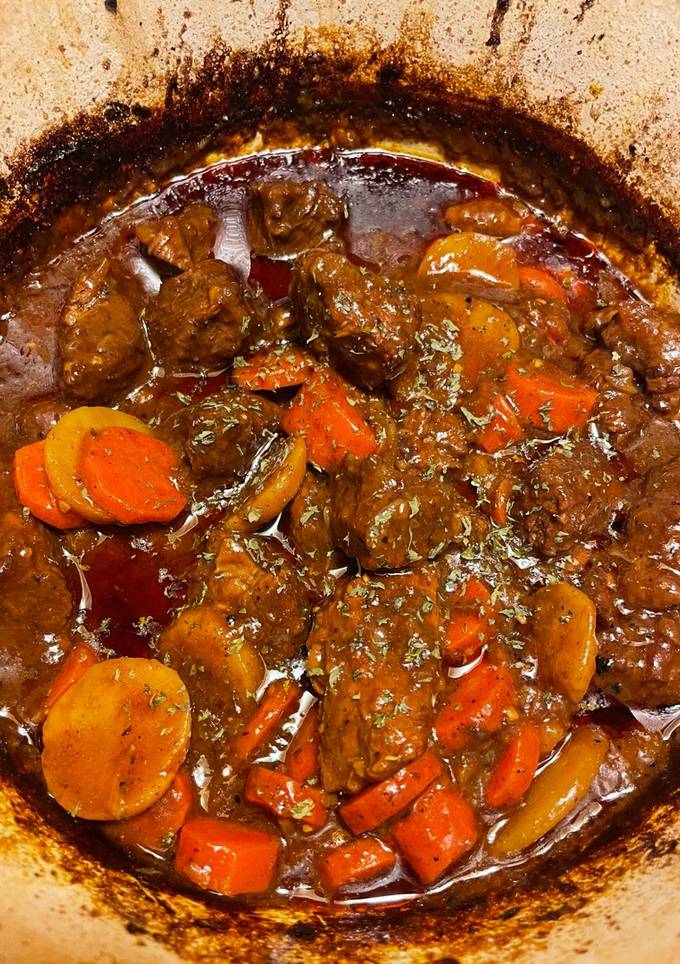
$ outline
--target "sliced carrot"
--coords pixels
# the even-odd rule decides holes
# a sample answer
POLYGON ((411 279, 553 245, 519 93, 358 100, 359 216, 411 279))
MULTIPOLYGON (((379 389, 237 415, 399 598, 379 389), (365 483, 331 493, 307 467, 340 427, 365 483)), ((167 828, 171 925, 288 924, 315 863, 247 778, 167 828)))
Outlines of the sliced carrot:
POLYGON ((319 872, 324 885, 329 891, 334 892, 345 886, 377 877, 393 867, 396 861, 396 854, 378 839, 368 837, 354 841, 324 854, 319 863, 319 872))
POLYGON ((513 487, 511 478, 502 478, 492 491, 490 516, 493 522, 499 526, 505 526, 507 522, 513 487))
POLYGON ((306 381, 315 364, 315 360, 312 355, 294 346, 288 345, 273 350, 260 352, 244 359, 235 359, 232 375, 232 379, 237 385, 252 391, 274 391, 299 385, 306 381))
POLYGON ((524 721, 519 726, 515 735, 510 742, 492 772, 486 791, 486 800, 489 806, 496 808, 516 803, 527 791, 535 775, 540 755, 540 735, 537 727, 528 721, 524 721))
POLYGON ((461 609, 454 610, 447 628, 442 650, 444 656, 450 658, 457 656, 461 653, 471 653, 479 650, 492 634, 489 615, 486 609, 490 599, 490 594, 486 586, 479 580, 473 578, 466 581, 460 594, 461 609))
POLYGON ((301 689, 292 679, 275 679, 266 690, 255 712, 235 741, 234 746, 236 763, 244 762, 261 746, 265 743, 284 718, 289 715, 301 695, 301 689))
POLYGON ((303 783, 318 774, 319 766, 319 751, 318 702, 309 709, 296 733, 293 737, 286 752, 285 763, 286 771, 295 779, 303 783))
POLYGON ((174 842, 175 836, 187 819, 193 800, 193 789, 190 776, 185 769, 180 769, 166 793, 152 806, 135 817, 107 825, 106 830, 107 835, 123 847, 141 847, 153 851, 164 851, 174 842))
POLYGON ((187 499, 178 489, 174 476, 177 461, 173 450, 164 443, 148 435, 123 427, 109 427, 90 432, 84 439, 80 450, 79 473, 91 499, 117 522, 123 524, 136 524, 146 522, 166 522, 174 519, 185 506, 187 499))
POLYGON ((65 659, 60 672, 53 682, 45 701, 44 708, 46 713, 66 691, 69 687, 77 681, 93 663, 97 662, 97 655, 90 646, 78 644, 71 649, 65 659))
POLYGON ((448 749, 462 749, 470 740, 470 730, 477 730, 488 733, 493 732, 502 725, 504 711, 515 702, 514 686, 509 672, 504 666, 493 666, 486 657, 472 670, 460 679, 435 721, 435 732, 440 743, 448 749))
POLYGON ((180 832, 175 862, 175 869, 199 887, 227 896, 265 892, 273 882, 281 850, 281 842, 279 837, 230 820, 207 818, 196 818, 185 823, 180 832))
POLYGON ((45 468, 44 454, 45 446, 44 440, 21 447, 15 452, 13 463, 13 483, 19 502, 37 518, 46 523, 60 529, 76 528, 85 524, 83 518, 74 511, 62 511, 50 484, 45 468))
POLYGON ((493 288, 499 291, 518 289, 519 282, 515 249, 494 238, 474 232, 459 232, 435 240, 428 247, 418 268, 418 275, 433 277, 442 283, 463 284, 480 284, 485 288, 493 288))
POLYGON ((369 787, 361 791, 339 807, 340 816, 352 832, 356 835, 372 830, 404 809, 438 777, 442 771, 442 762, 433 752, 428 750, 420 757, 380 783, 369 787))
POLYGON ((469 398, 467 408, 462 408, 463 413, 473 426, 473 437, 479 446, 485 451, 492 454, 524 438, 524 433, 516 414, 505 395, 493 386, 482 386, 469 398))
POLYGON ((565 287, 551 272, 543 268, 521 265, 519 269, 519 276, 520 286, 531 290, 534 295, 547 300, 558 301, 567 304, 569 299, 565 287))
POLYGON ((330 469, 338 466, 347 452, 363 459, 378 448, 375 434, 364 418, 356 405, 352 405, 347 387, 335 373, 326 370, 312 374, 298 393, 281 420, 284 430, 289 434, 302 434, 306 439, 308 460, 323 469, 330 469))
POLYGON ((328 812, 321 791, 306 785, 284 773, 258 765, 250 768, 244 789, 244 799, 249 803, 260 807, 282 819, 293 819, 307 832, 320 829, 327 822, 328 812))
POLYGON ((474 846, 478 835, 477 822, 473 809, 456 789, 434 785, 417 801, 409 815, 394 825, 394 835, 399 849, 422 883, 430 884, 450 868, 453 863, 474 846))
POLYGON ((561 433, 584 425, 597 398, 597 392, 583 381, 561 370, 535 360, 522 366, 516 363, 509 367, 507 375, 508 394, 518 410, 520 421, 535 427, 561 433))

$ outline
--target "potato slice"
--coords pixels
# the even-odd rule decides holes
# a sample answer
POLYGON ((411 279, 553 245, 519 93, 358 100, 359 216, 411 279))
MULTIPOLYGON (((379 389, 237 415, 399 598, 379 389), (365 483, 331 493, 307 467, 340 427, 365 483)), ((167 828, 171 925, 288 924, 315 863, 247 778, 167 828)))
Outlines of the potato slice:
POLYGON ((93 664, 60 698, 49 712, 43 728, 42 767, 49 793, 71 814, 90 820, 117 820, 134 816, 150 807, 166 792, 186 755, 191 729, 191 716, 187 690, 177 672, 154 659, 120 658, 93 664))
POLYGON ((515 292, 519 289, 519 274, 515 250, 495 238, 473 232, 459 232, 435 240, 427 249, 418 270, 418 275, 431 277, 442 284, 448 283, 474 288, 491 289, 497 294, 515 292))
POLYGON ((265 457, 256 476, 246 487, 240 506, 224 523, 225 528, 235 531, 255 531, 276 517, 295 496, 302 483, 306 471, 307 457, 306 443, 302 436, 293 436, 277 440, 272 447, 272 451, 265 457))
POLYGON ((598 773, 609 747, 608 737, 598 728, 593 726, 583 726, 575 731, 556 759, 534 780, 521 807, 513 813, 488 848, 494 856, 503 857, 522 851, 553 829, 576 805, 584 796, 598 773))
POLYGON ((561 582, 543 587, 532 596, 534 615, 532 629, 536 645, 539 678, 547 684, 556 688, 574 703, 578 703, 586 693, 596 668, 597 642, 595 634, 596 622, 596 609, 589 597, 576 587, 566 582, 561 582))
POLYGON ((146 424, 133 416, 105 407, 91 407, 83 406, 66 413, 49 432, 45 440, 45 467, 50 484, 63 511, 65 505, 90 521, 105 524, 113 521, 111 516, 93 503, 79 477, 79 459, 82 440, 89 431, 112 427, 127 428, 151 435, 151 431, 146 424))
POLYGON ((175 657, 203 667, 204 671, 227 686, 243 701, 254 696, 263 680, 266 667, 257 648, 242 635, 242 627, 227 625, 227 614, 214 605, 201 605, 184 610, 162 634, 159 646, 161 653, 168 653, 175 663, 175 657))
POLYGON ((520 336, 516 325, 508 313, 501 308, 486 301, 457 294, 438 292, 433 297, 450 310, 452 322, 458 327, 458 340, 462 351, 461 364, 468 379, 475 380, 481 371, 486 368, 497 367, 501 359, 508 359, 520 349, 520 336))

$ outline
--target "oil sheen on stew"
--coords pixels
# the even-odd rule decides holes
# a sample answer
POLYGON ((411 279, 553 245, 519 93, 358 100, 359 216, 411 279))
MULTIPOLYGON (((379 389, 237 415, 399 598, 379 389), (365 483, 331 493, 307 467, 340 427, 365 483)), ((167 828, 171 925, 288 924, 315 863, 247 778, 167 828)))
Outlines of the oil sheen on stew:
POLYGON ((643 301, 586 238, 570 234, 492 182, 439 164, 376 152, 299 151, 247 157, 184 176, 94 226, 78 208, 61 224, 72 240, 2 285, 0 550, 2 734, 14 767, 35 778, 61 807, 124 850, 137 871, 226 896, 269 901, 296 895, 321 901, 388 902, 433 892, 455 894, 472 880, 491 887, 510 868, 586 845, 622 803, 633 801, 667 768, 674 704, 680 703, 680 319, 643 301))

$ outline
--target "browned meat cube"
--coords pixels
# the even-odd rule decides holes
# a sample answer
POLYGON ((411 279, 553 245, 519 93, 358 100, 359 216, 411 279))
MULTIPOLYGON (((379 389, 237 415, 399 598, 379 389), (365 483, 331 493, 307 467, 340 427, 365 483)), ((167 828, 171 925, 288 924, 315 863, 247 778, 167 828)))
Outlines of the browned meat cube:
POLYGON ((211 396, 191 407, 184 415, 186 419, 186 438, 184 449, 195 478, 200 479, 209 477, 218 478, 228 485, 244 478, 258 450, 276 435, 279 424, 279 407, 262 396, 236 387, 228 387, 218 395, 211 396))
POLYGON ((326 353, 357 382, 370 389, 378 387, 396 376, 404 367, 419 321, 419 309, 402 287, 386 278, 353 265, 344 255, 316 250, 302 256, 297 262, 291 285, 291 293, 302 330, 314 351, 321 355, 326 353))
POLYGON ((438 470, 454 468, 469 449, 466 426, 461 416, 450 410, 430 409, 427 404, 415 404, 398 424, 400 452, 406 461, 426 468, 430 466, 438 470))
POLYGON ((435 558, 451 541, 462 542, 469 537, 477 538, 486 527, 484 520, 462 497, 452 482, 444 475, 419 465, 408 465, 398 468, 391 460, 382 458, 379 453, 363 460, 347 456, 331 484, 331 528, 336 546, 346 554, 355 557, 365 569, 397 569, 421 560, 435 558))
POLYGON ((189 269, 192 265, 210 257, 212 253, 216 237, 217 219, 214 211, 207 205, 198 203, 189 206, 176 215, 169 215, 134 225, 136 236, 144 246, 148 254, 172 267, 182 271, 189 269))
POLYGON ((158 296, 146 312, 151 342, 164 360, 189 367, 219 368, 236 355, 255 324, 255 317, 252 303, 234 268, 218 260, 206 260, 177 276, 164 280, 158 296))
POLYGON ((117 291, 115 282, 110 275, 110 262, 106 259, 96 267, 80 276, 75 282, 61 317, 59 329, 59 347, 62 380, 69 393, 79 400, 90 402, 110 400, 116 392, 125 387, 139 370, 146 356, 146 347, 142 329, 135 312, 127 299, 117 291))
POLYGON ((335 548, 330 530, 330 486, 328 480, 321 474, 308 470, 300 488, 284 514, 288 529, 288 537, 293 548, 303 563, 314 588, 322 594, 327 594, 333 582, 329 574, 330 570, 342 566, 344 557, 335 548))
POLYGON ((624 502, 624 488, 618 477, 617 470, 597 446, 585 441, 574 443, 561 443, 533 464, 515 506, 517 514, 521 519, 527 538, 542 555, 550 557, 565 552, 582 540, 605 535, 624 502))
POLYGON ((253 185, 249 192, 246 215, 248 236, 253 252, 258 255, 271 256, 291 255, 319 246, 339 229, 346 214, 344 202, 334 194, 324 182, 316 181, 299 182, 286 180, 275 180, 253 185))
POLYGON ((381 780, 424 752, 431 729, 434 699, 442 684, 440 652, 440 616, 437 598, 437 578, 431 570, 376 577, 360 576, 338 586, 334 598, 318 613, 308 640, 308 670, 317 689, 325 695, 321 705, 321 772, 325 790, 356 792, 367 782, 381 780))

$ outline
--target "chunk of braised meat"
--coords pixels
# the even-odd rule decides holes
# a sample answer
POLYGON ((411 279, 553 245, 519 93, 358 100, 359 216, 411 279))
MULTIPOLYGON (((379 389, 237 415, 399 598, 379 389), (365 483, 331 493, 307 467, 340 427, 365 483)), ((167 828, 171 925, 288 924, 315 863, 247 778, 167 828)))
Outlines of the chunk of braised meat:
POLYGON ((388 386, 393 402, 394 417, 405 417, 414 405, 424 406, 432 411, 452 411, 460 391, 462 367, 461 363, 462 351, 459 341, 459 330, 447 300, 430 296, 420 302, 422 320, 403 370, 388 386))
POLYGON ((619 617, 598 631, 598 648, 596 684, 603 691, 628 704, 653 708, 680 703, 680 614, 675 611, 649 618, 647 614, 637 614, 627 617, 619 617))
POLYGON ((58 332, 61 379, 68 393, 79 400, 90 403, 107 401, 128 384, 141 367, 146 357, 146 347, 143 332, 136 313, 127 298, 118 291, 109 260, 105 259, 98 265, 82 275, 75 281, 59 322, 58 332))
POLYGON ((639 427, 645 418, 645 402, 637 387, 632 369, 620 361, 617 354, 598 348, 588 353, 583 360, 583 374, 597 390, 598 395, 592 414, 602 428, 613 436, 615 446, 618 436, 625 436, 639 427))
POLYGON ((515 504, 526 537, 543 556, 551 557, 567 551, 580 542, 598 536, 605 536, 625 500, 625 491, 616 469, 599 448, 587 441, 559 443, 531 466, 515 504))
POLYGON ((297 656, 308 633, 310 614, 308 593, 296 569, 281 546, 270 539, 240 536, 236 533, 222 531, 218 528, 210 537, 197 567, 191 597, 199 603, 212 603, 222 611, 243 621, 246 638, 255 644, 268 664, 297 656))
POLYGON ((331 529, 336 546, 347 555, 355 557, 366 570, 400 568, 423 559, 434 558, 451 542, 461 543, 471 536, 477 540, 486 529, 486 522, 466 501, 446 475, 416 464, 397 467, 393 458, 379 453, 364 459, 347 456, 331 482, 331 529))
POLYGON ((645 411, 644 419, 635 431, 627 435, 623 441, 617 443, 617 448, 639 475, 644 476, 651 470, 680 456, 680 429, 674 418, 650 415, 645 411))
POLYGON ((470 446, 464 421, 458 414, 450 410, 431 410, 425 403, 414 405, 398 423, 398 435, 399 455, 405 462, 418 465, 424 468, 431 467, 438 471, 454 468, 470 446))
POLYGON ((660 310, 642 302, 629 299, 620 303, 600 332, 601 339, 608 348, 617 352, 624 364, 628 365, 643 377, 653 405, 660 410, 666 410, 671 404, 675 406, 674 393, 680 392, 680 315, 673 312, 660 310))
POLYGON ((46 527, 13 511, 7 511, 0 518, 0 628, 4 651, 0 667, 0 689, 3 701, 21 719, 35 718, 56 671, 50 664, 58 653, 57 647, 68 649, 67 631, 72 609, 72 599, 63 575, 57 564, 58 545, 46 527))
POLYGON ((527 221, 531 220, 531 213, 525 205, 516 200, 493 198, 475 198, 452 205, 445 210, 444 219, 449 227, 464 231, 480 233, 501 238, 511 237, 521 233, 527 221))
POLYGON ((503 307, 515 322, 525 350, 548 361, 552 361, 574 372, 578 369, 576 364, 588 350, 588 344, 581 335, 573 330, 570 310, 563 302, 537 297, 522 290, 516 304, 509 303, 503 307))
POLYGON ((197 203, 185 208, 176 215, 169 215, 142 222, 135 225, 135 233, 149 255, 181 271, 187 270, 195 263, 210 258, 216 240, 217 220, 215 213, 208 205, 197 203))
POLYGON ((28 403, 17 416, 17 429, 23 442, 32 442, 44 439, 62 415, 68 411, 68 406, 63 402, 55 398, 44 398, 28 403))
POLYGON ((291 284, 291 293, 301 328, 312 349, 319 355, 329 354, 330 359, 361 385, 370 389, 377 388, 396 376, 404 367, 419 321, 419 311, 402 286, 384 277, 354 265, 344 255, 315 249, 298 259, 291 284))
POLYGON ((190 367, 219 368, 236 355, 256 325, 256 318, 252 301, 233 267, 217 260, 205 260, 179 275, 164 280, 157 297, 147 310, 147 325, 152 343, 163 359, 171 363, 190 367))
POLYGON ((322 694, 320 730, 321 736, 320 760, 322 783, 326 790, 356 792, 367 782, 381 780, 421 754, 426 747, 432 724, 433 702, 442 685, 440 655, 440 619, 436 593, 437 577, 428 570, 370 578, 364 575, 343 583, 337 589, 334 598, 318 613, 308 640, 308 667, 315 686, 322 694))
POLYGON ((232 484, 244 478, 248 471, 256 454, 276 433, 279 427, 279 409, 277 405, 260 395, 230 385, 219 394, 210 396, 194 405, 181 415, 185 422, 185 435, 184 450, 195 479, 218 478, 226 484, 232 484))
POLYGON ((344 558, 334 545, 330 529, 330 484, 327 478, 319 473, 308 470, 301 486, 296 495, 284 513, 284 524, 287 528, 287 536, 293 548, 303 563, 306 575, 311 579, 314 588, 322 595, 327 595, 332 589, 332 579, 329 575, 331 569, 342 567, 344 558))
POLYGON ((249 242, 255 254, 267 256, 282 256, 296 254, 322 245, 325 240, 333 238, 346 215, 345 203, 323 181, 303 181, 275 180, 252 185, 249 191, 246 213, 246 220, 249 242))

